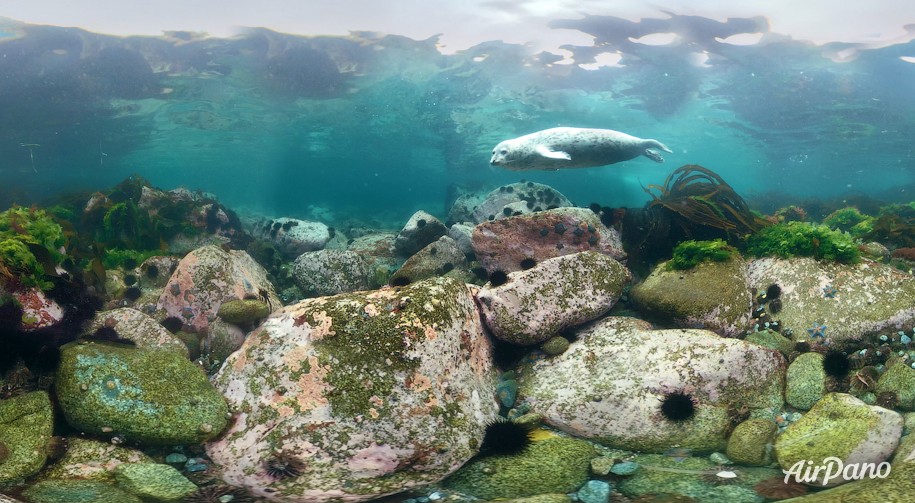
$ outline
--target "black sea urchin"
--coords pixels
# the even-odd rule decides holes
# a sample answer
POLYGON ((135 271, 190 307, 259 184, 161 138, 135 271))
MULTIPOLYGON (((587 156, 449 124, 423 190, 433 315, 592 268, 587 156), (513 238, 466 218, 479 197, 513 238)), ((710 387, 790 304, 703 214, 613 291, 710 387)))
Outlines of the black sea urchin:
POLYGON ((824 355, 822 364, 825 372, 828 376, 839 378, 843 378, 847 376, 851 369, 851 363, 848 357, 840 351, 830 350, 824 355))
POLYGON ((524 425, 508 420, 499 419, 490 423, 486 429, 480 450, 480 455, 512 455, 521 453, 528 448, 532 441, 530 437, 530 428, 524 425))
POLYGON ((670 421, 679 422, 685 421, 690 419, 695 415, 696 409, 695 399, 690 395, 681 391, 677 391, 666 395, 662 400, 661 407, 661 412, 664 417, 670 421))

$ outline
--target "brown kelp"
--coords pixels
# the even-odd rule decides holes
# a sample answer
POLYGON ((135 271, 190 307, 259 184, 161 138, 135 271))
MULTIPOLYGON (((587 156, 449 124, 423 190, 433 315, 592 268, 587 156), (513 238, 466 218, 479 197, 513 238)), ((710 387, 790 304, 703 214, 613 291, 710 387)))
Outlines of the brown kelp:
POLYGON ((683 165, 668 176, 663 186, 651 184, 644 190, 652 196, 652 200, 648 205, 649 209, 661 208, 660 216, 668 218, 682 230, 686 236, 691 237, 707 228, 722 232, 729 237, 737 237, 756 232, 768 224, 754 214, 743 199, 719 175, 708 169, 698 165, 683 165))

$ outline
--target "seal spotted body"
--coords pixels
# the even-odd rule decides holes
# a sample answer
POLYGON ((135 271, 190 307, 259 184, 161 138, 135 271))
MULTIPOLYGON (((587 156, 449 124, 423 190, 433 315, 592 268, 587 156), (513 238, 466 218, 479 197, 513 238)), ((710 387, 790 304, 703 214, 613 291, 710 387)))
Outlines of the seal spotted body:
POLYGON ((563 127, 544 130, 501 142, 494 148, 490 164, 515 171, 528 170, 556 170, 564 168, 580 168, 602 166, 629 160, 643 155, 657 162, 664 162, 663 158, 657 151, 673 152, 667 147, 655 139, 641 139, 615 130, 563 127))

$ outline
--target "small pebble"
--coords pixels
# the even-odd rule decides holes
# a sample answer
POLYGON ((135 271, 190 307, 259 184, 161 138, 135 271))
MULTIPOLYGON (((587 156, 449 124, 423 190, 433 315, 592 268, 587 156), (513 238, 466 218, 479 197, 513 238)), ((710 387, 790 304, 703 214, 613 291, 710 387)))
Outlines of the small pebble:
POLYGON ((636 472, 639 468, 638 463, 630 461, 626 461, 614 464, 610 471, 613 474, 622 476, 631 475, 636 472))
POLYGON ((166 456, 165 461, 168 464, 182 464, 186 463, 188 458, 184 454, 178 453, 171 453, 166 456))
POLYGON ((710 461, 718 465, 730 465, 734 463, 724 454, 719 452, 714 452, 709 457, 710 461))
POLYGON ((608 503, 610 497, 611 487, 609 483, 599 480, 589 480, 582 488, 578 490, 577 495, 578 500, 583 503, 608 503))

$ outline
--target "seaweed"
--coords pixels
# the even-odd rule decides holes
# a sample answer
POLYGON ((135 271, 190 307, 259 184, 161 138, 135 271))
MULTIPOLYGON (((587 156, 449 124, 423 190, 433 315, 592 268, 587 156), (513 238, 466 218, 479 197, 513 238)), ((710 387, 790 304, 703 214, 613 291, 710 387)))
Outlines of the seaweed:
POLYGON ((685 270, 692 269, 700 263, 709 261, 722 262, 729 260, 737 254, 737 249, 729 245, 721 239, 706 241, 700 241, 690 240, 679 243, 674 249, 672 258, 668 263, 669 268, 675 270, 685 270))
POLYGON ((746 202, 719 175, 708 169, 698 165, 686 165, 677 169, 668 176, 663 186, 651 184, 645 190, 653 199, 648 205, 648 209, 659 208, 666 210, 667 217, 680 227, 686 236, 691 236, 701 227, 722 231, 727 237, 742 236, 756 232, 766 226, 767 222, 752 212, 746 202), (660 194, 656 196, 653 190, 657 190, 660 194))
POLYGON ((818 260, 834 261, 844 263, 857 263, 860 259, 860 252, 854 240, 849 234, 834 230, 824 225, 816 225, 804 222, 788 222, 767 227, 747 238, 747 251, 756 256, 774 256, 782 258, 797 257, 812 257, 818 260))
POLYGON ((882 207, 878 216, 873 222, 871 230, 862 236, 867 240, 878 241, 891 247, 915 247, 915 202, 903 205, 898 204, 882 207))

